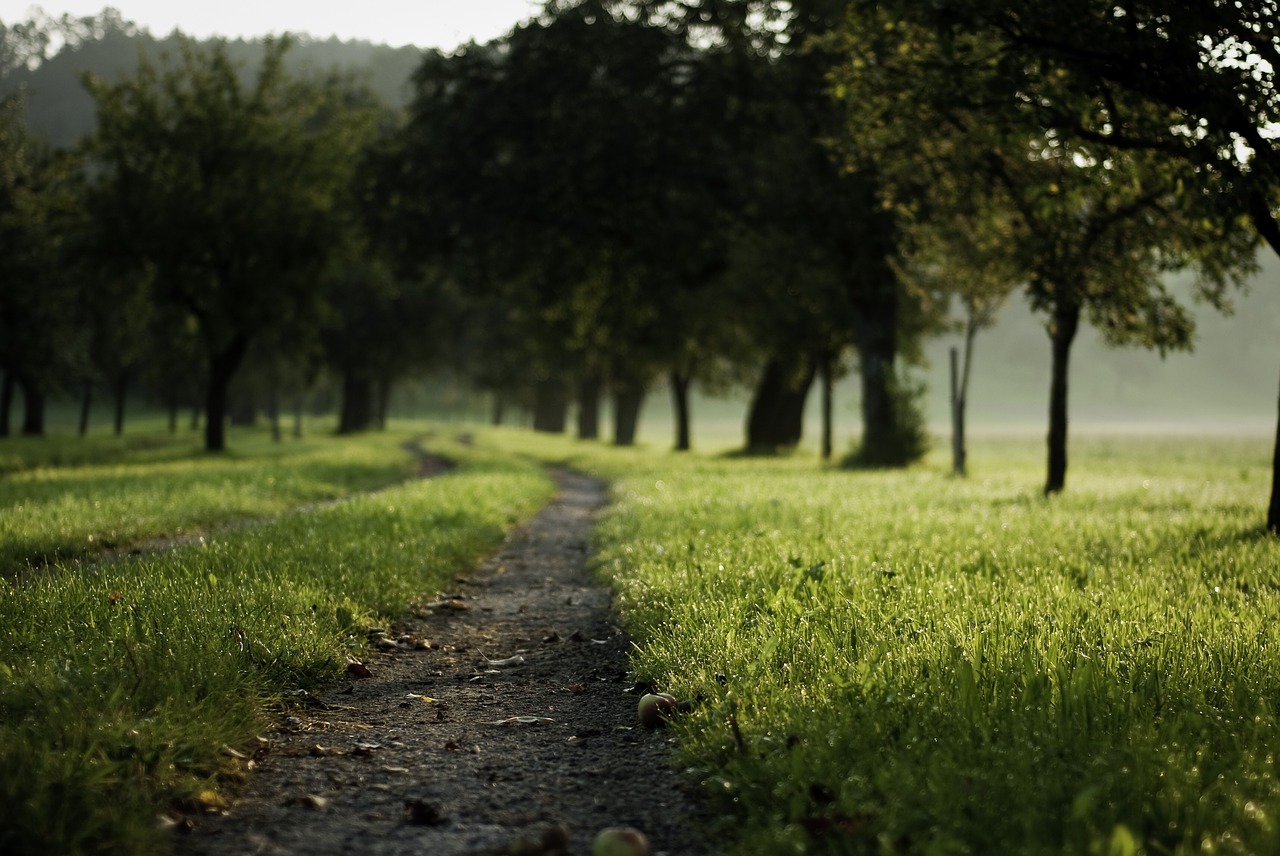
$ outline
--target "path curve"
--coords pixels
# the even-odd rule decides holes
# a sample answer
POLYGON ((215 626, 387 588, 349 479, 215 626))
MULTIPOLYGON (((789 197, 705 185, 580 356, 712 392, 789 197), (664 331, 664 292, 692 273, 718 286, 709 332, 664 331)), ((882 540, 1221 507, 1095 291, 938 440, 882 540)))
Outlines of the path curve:
POLYGON ((177 852, 217 856, 264 854, 392 856, 396 854, 515 854, 551 856, 589 854, 596 831, 610 825, 633 825, 648 834, 655 854, 699 856, 706 851, 696 843, 695 795, 670 766, 671 740, 664 730, 644 730, 636 720, 636 696, 628 694, 628 640, 615 623, 608 592, 587 571, 588 534, 606 493, 600 481, 556 469, 557 497, 492 555, 397 633, 430 648, 399 647, 364 658, 371 677, 355 677, 298 712, 266 741, 244 795, 225 816, 199 818, 193 831, 178 841, 177 852))

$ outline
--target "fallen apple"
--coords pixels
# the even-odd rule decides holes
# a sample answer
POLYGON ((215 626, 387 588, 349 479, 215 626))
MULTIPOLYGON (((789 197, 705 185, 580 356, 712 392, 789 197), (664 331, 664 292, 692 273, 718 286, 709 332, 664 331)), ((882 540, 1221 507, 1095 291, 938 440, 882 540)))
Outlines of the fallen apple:
POLYGON ((643 696, 640 700, 638 706, 638 714, 641 724, 648 728, 655 728, 676 713, 677 703, 673 696, 664 693, 656 694, 651 693, 643 696))
POLYGON ((592 856, 650 856, 650 847, 647 837, 640 831, 630 827, 609 827, 604 829, 596 836, 592 850, 592 856))

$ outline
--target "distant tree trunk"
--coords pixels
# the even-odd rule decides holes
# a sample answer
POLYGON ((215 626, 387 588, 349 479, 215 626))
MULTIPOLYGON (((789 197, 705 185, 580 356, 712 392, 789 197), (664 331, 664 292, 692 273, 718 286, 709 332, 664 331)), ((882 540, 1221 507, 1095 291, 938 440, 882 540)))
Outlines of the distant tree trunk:
POLYGON ((338 434, 351 434, 367 430, 373 427, 375 420, 374 379, 365 372, 350 370, 344 374, 342 400, 338 430, 338 434))
POLYGON ((493 397, 491 415, 491 424, 495 426, 502 426, 504 418, 504 397, 499 393, 494 393, 493 397))
POLYGON ((268 404, 267 409, 272 441, 279 444, 282 440, 281 421, 280 417, 281 413, 280 398, 278 390, 273 385, 268 396, 268 404))
POLYGON ((128 383, 126 374, 122 372, 117 377, 114 392, 114 419, 113 424, 115 436, 122 436, 124 428, 128 383))
POLYGON ((952 431, 953 473, 958 476, 966 476, 965 411, 965 395, 960 382, 959 353, 957 348, 953 347, 950 350, 950 367, 952 431))
POLYGON ((890 274, 883 274, 884 282, 870 293, 862 295, 857 304, 856 342, 859 358, 862 396, 861 409, 863 428, 859 458, 867 465, 895 465, 903 462, 896 460, 901 443, 901 428, 893 392, 894 370, 897 346, 898 298, 896 282, 890 274))
POLYGON ((293 409, 294 421, 292 434, 295 439, 302 439, 304 430, 304 420, 305 398, 300 394, 294 397, 294 405, 293 409))
POLYGON ((820 374, 822 423, 821 450, 821 459, 828 462, 831 458, 833 453, 833 418, 834 380, 833 376, 835 359, 831 353, 825 352, 820 356, 818 369, 820 374))
POLYGON ((209 452, 220 452, 226 449, 226 428, 228 413, 228 395, 230 383, 247 352, 249 341, 245 335, 237 334, 227 346, 211 355, 205 407, 205 449, 209 452))
POLYGON ((16 383, 12 372, 6 370, 3 375, 3 379, 0 383, 0 437, 8 437, 11 433, 11 420, 12 404, 15 392, 16 383))
POLYGON ((636 440, 639 416, 644 397, 644 383, 625 383, 616 388, 614 394, 614 427, 615 431, 614 442, 616 446, 633 446, 636 440))
POLYGON ((797 355, 788 360, 776 355, 768 361, 758 384, 748 412, 746 447, 749 453, 772 453, 797 446, 803 435, 803 415, 805 402, 815 375, 814 360, 808 355, 797 355))
POLYGON ((689 451, 691 447, 691 437, 689 392, 692 381, 691 372, 682 372, 678 370, 671 370, 669 379, 673 403, 673 411, 675 419, 675 451, 689 451))
POLYGON ((1044 493, 1048 495, 1063 491, 1067 466, 1068 394, 1068 374, 1070 350, 1078 328, 1081 309, 1079 302, 1073 299, 1059 299, 1054 306, 1049 330, 1052 349, 1050 403, 1049 407, 1048 456, 1048 470, 1044 493))
POLYGON ((93 392, 93 385, 92 381, 86 381, 82 390, 81 403, 78 426, 78 436, 85 437, 88 431, 90 420, 93 392))
POLYGON ((585 440, 595 440, 599 438, 599 421, 600 403, 602 384, 598 376, 591 374, 580 380, 578 390, 578 402, 577 433, 578 439, 585 440))
POLYGON ((1267 528, 1272 534, 1280 535, 1280 419, 1278 419, 1276 440, 1273 455, 1273 482, 1267 518, 1267 528))
POLYGON ((24 414, 22 432, 23 436, 43 436, 45 427, 45 398, 42 389, 33 381, 28 378, 19 378, 19 383, 23 392, 24 414))
POLYGON ((537 382, 535 390, 535 402, 533 427, 535 431, 550 433, 564 433, 566 428, 568 401, 565 385, 554 378, 537 382))
POLYGON ((179 406, 176 400, 171 400, 168 406, 168 430, 170 434, 176 434, 177 430, 179 413, 179 406))
POLYGON ((377 398, 376 427, 380 430, 385 430, 387 424, 393 381, 391 374, 385 374, 378 380, 377 398))

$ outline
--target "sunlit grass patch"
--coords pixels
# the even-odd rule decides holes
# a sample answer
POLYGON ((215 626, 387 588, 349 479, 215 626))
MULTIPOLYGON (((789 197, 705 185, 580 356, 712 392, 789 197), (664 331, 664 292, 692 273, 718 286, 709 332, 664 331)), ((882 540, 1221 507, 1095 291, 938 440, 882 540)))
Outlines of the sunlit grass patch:
POLYGON ((1098 438, 1076 441, 1067 492, 1050 500, 1039 495, 1043 447, 1028 442, 976 445, 972 478, 953 479, 937 452, 922 466, 901 472, 844 472, 799 458, 753 461, 577 450, 581 463, 613 476, 615 501, 598 530, 598 568, 618 589, 617 603, 639 645, 633 661, 639 675, 703 703, 679 728, 683 761, 726 817, 726 850, 739 853, 836 852, 1074 853, 1275 852, 1280 849, 1280 783, 1275 766, 1280 668, 1280 541, 1261 532, 1270 474, 1266 442, 1098 438))
MULTIPOLYGON (((110 462, 57 466, 46 461, 67 456, 29 443, 26 466, 0 477, 0 576, 15 576, 29 566, 41 567, 52 559, 95 555, 108 548, 129 546, 146 539, 275 514, 307 502, 326 500, 403 481, 413 472, 414 462, 401 447, 407 435, 380 435, 355 444, 328 436, 279 444, 245 437, 231 453, 213 456, 188 447, 150 446, 116 448, 110 462)), ((68 441, 54 437, 48 444, 58 450, 68 441)))
MULTIPOLYGON (((212 806, 242 765, 234 754, 266 726, 289 690, 319 687, 341 673, 349 654, 361 652, 367 624, 401 614, 415 597, 432 595, 550 497, 551 485, 535 464, 439 442, 462 465, 447 476, 401 484, 242 528, 215 533, 165 552, 86 565, 56 561, 49 572, 0 584, 0 848, 4 853, 158 852, 168 841, 156 828, 158 813, 175 805, 212 806)), ((380 461, 392 438, 371 437, 331 448, 326 483, 352 485, 367 477, 364 453, 380 461)))

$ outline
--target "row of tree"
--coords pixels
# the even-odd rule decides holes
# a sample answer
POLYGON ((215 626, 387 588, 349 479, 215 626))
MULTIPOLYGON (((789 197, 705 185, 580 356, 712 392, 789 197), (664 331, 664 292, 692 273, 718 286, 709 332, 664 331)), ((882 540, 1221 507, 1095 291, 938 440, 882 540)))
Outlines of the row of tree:
MULTIPOLYGON (((22 132, 13 98, 4 105, 3 278, 23 285, 0 296, 0 366, 36 410, 43 386, 88 367, 114 375, 188 367, 201 354, 209 449, 221 448, 227 385, 249 354, 283 386, 303 384, 324 363, 344 376, 343 428, 354 430, 374 422, 379 388, 405 369, 447 357, 499 400, 531 407, 536 428, 562 432, 574 401, 580 437, 597 437, 603 395, 613 396, 616 443, 631 443, 644 391, 663 376, 674 394, 678 448, 689 448, 689 389, 752 385, 745 446, 758 452, 797 444, 805 399, 816 382, 825 393, 824 453, 831 454, 830 387, 850 356, 862 379, 861 463, 905 464, 924 449, 916 395, 899 366, 918 357, 920 338, 947 325, 948 304, 962 306, 968 341, 1019 288, 1046 317, 1053 363, 1046 493, 1065 486, 1068 359, 1078 326, 1087 319, 1114 341, 1165 350, 1190 347, 1192 316, 1163 286, 1166 272, 1191 267, 1200 272, 1201 296, 1217 305, 1253 266, 1259 236, 1280 250, 1275 163, 1275 12, 1210 0, 1184 12, 1099 0, 1005 4, 996 13, 979 0, 895 3, 828 0, 550 0, 541 17, 490 44, 422 54, 406 110, 394 110, 351 76, 300 77, 285 70, 286 42, 270 43, 254 74, 234 65, 224 44, 181 43, 179 52, 115 81, 87 79, 99 118, 93 133, 72 151, 46 151, 22 132), (63 324, 79 336, 50 335, 63 324)), ((31 68, 34 52, 6 30, 6 66, 31 68)))

